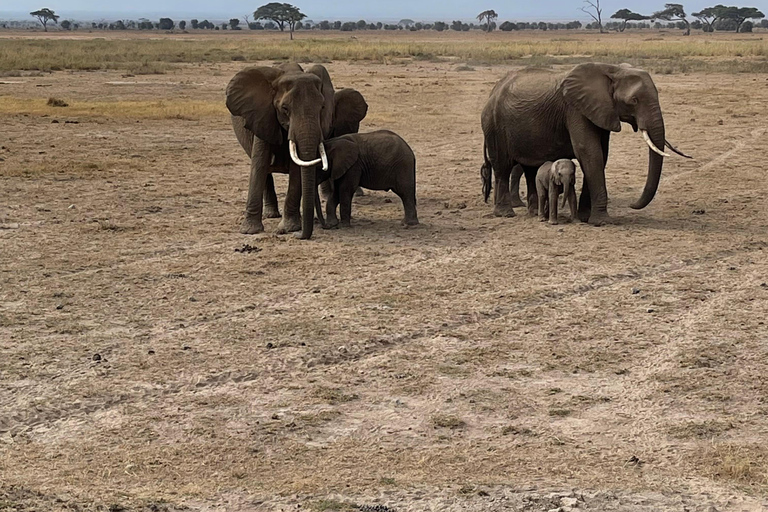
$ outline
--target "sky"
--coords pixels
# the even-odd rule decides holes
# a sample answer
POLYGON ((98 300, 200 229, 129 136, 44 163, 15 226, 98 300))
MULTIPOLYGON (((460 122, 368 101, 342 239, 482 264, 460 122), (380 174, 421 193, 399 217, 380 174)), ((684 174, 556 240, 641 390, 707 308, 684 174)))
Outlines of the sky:
MULTIPOLYGON (((493 9, 499 14, 499 20, 587 20, 588 16, 579 10, 583 0, 544 0, 515 2, 494 0, 389 0, 385 1, 335 0, 287 0, 302 10, 312 20, 316 22, 324 19, 386 21, 408 18, 418 21, 450 21, 454 19, 471 20, 482 10, 493 9)), ((269 0, 244 1, 240 0, 135 0, 128 2, 113 2, 101 0, 0 0, 0 19, 27 17, 29 12, 47 6, 66 19, 95 19, 101 17, 108 19, 169 16, 179 19, 197 17, 216 19, 227 19, 253 12, 256 8, 269 0)), ((602 0, 604 19, 623 7, 645 14, 662 9, 665 0, 602 0)), ((723 1, 719 0, 696 0, 689 2, 682 1, 690 13, 723 1)), ((758 7, 765 12, 768 8, 768 0, 746 0, 743 5, 758 7)))

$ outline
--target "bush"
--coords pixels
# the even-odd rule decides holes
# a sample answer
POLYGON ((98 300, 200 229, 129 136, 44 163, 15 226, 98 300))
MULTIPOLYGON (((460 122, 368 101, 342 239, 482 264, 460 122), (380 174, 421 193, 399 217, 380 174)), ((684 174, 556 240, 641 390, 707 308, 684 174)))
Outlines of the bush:
POLYGON ((175 26, 175 24, 173 20, 169 18, 160 18, 159 23, 159 27, 157 27, 161 30, 173 30, 175 26))
POLYGON ((341 31, 352 31, 356 30, 356 24, 353 22, 346 22, 341 25, 341 31))
POLYGON ((753 32, 754 23, 748 20, 741 25, 740 31, 742 33, 749 33, 753 32))
POLYGON ((435 31, 441 32, 445 30, 447 26, 448 25, 444 22, 440 21, 434 23, 433 27, 435 31))
POLYGON ((508 21, 504 21, 498 28, 502 31, 508 32, 509 31, 516 30, 517 28, 516 24, 508 21))

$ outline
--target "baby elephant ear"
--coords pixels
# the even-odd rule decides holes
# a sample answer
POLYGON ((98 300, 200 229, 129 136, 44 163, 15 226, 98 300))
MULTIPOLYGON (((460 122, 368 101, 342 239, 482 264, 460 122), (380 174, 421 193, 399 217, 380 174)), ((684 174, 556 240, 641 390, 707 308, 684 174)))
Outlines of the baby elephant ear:
POLYGON ((342 89, 336 93, 335 102, 335 110, 333 124, 333 136, 336 137, 346 134, 358 132, 360 123, 366 116, 368 109, 368 105, 361 93, 353 89, 342 89))
POLYGON ((341 178, 357 161, 359 157, 359 149, 357 143, 345 138, 337 138, 324 142, 329 161, 329 166, 331 170, 331 178, 334 180, 341 178))
POLYGON ((613 82, 611 76, 619 67, 605 64, 591 63, 577 65, 563 80, 561 87, 566 102, 575 108, 585 116, 593 123, 602 129, 617 132, 621 130, 620 122, 613 96, 613 82))
POLYGON ((267 67, 251 67, 237 73, 228 84, 226 92, 226 105, 232 115, 242 117, 246 127, 260 139, 275 145, 281 144, 283 139, 282 131, 273 102, 275 94, 273 83, 283 74, 283 70, 267 67))

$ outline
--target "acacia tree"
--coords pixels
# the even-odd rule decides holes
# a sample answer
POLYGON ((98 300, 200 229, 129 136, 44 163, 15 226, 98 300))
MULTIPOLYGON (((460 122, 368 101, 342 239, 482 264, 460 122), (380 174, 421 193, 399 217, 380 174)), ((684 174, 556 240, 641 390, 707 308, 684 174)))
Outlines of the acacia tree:
POLYGON ((628 9, 620 9, 609 18, 623 20, 619 28, 619 32, 623 32, 626 28, 628 21, 636 21, 647 20, 651 18, 649 17, 632 11, 628 9))
POLYGON ((595 20, 599 29, 600 33, 604 33, 602 22, 602 8, 599 0, 584 0, 584 3, 587 5, 580 8, 581 11, 587 14, 595 20))
POLYGON ((704 8, 699 12, 692 13, 692 15, 705 24, 704 32, 713 32, 715 23, 726 15, 729 9, 729 8, 721 4, 715 5, 717 6, 704 8))
POLYGON ((482 23, 485 19, 487 26, 487 31, 490 32, 493 30, 492 22, 498 18, 498 14, 493 10, 487 10, 482 12, 476 17, 478 21, 482 23))
POLYGON ((290 39, 293 39, 293 34, 296 24, 306 17, 299 9, 299 8, 287 3, 272 2, 259 7, 253 14, 255 20, 262 19, 267 19, 272 21, 277 25, 281 32, 284 31, 286 25, 288 26, 290 34, 290 39))
POLYGON ((684 23, 686 28, 685 36, 690 35, 690 23, 686 18, 686 14, 682 4, 673 4, 669 3, 665 5, 665 9, 654 13, 651 17, 652 21, 656 19, 675 22, 676 21, 680 21, 684 23))
POLYGON ((765 18, 765 14, 756 8, 754 7, 745 7, 741 8, 733 7, 729 7, 729 10, 725 16, 732 19, 737 23, 736 33, 740 32, 742 26, 747 19, 760 19, 765 18))
POLYGON ((36 11, 30 12, 30 15, 37 18, 43 26, 46 33, 47 31, 47 25, 51 20, 56 25, 60 16, 56 15, 55 12, 48 8, 44 8, 36 11))

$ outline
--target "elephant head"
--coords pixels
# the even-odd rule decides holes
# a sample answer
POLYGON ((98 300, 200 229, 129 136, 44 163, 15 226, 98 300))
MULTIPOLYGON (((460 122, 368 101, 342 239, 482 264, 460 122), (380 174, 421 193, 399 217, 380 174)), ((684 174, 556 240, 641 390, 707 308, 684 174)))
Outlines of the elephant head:
POLYGON ((631 207, 635 209, 641 209, 648 205, 654 197, 660 180, 664 156, 670 156, 662 151, 665 145, 684 157, 665 140, 665 127, 656 86, 647 72, 627 65, 614 65, 595 63, 585 63, 575 67, 562 81, 561 90, 566 102, 582 114, 601 129, 616 132, 621 131, 621 122, 629 123, 635 131, 640 131, 649 149, 649 161, 646 182, 642 195, 631 207))
POLYGON ((334 132, 334 122, 342 125, 359 124, 367 112, 367 106, 359 92, 356 97, 348 93, 337 100, 328 71, 318 64, 304 71, 296 64, 288 64, 278 68, 264 67, 253 67, 240 71, 229 83, 226 93, 226 103, 231 115, 241 117, 246 128, 262 140, 274 146, 288 146, 288 153, 295 164, 301 167, 302 193, 301 211, 302 217, 301 238, 311 238, 313 227, 313 208, 315 201, 315 166, 321 163, 328 168, 323 143, 334 132))
POLYGON ((575 186, 576 172, 575 166, 572 160, 566 159, 561 159, 554 162, 551 169, 551 178, 555 185, 561 185, 563 188, 562 208, 564 208, 567 200, 569 191, 575 186))
POLYGON ((329 166, 329 172, 326 178, 334 181, 343 177, 349 170, 359 159, 359 148, 357 143, 344 137, 341 137, 330 140, 327 145, 327 151, 329 166))

